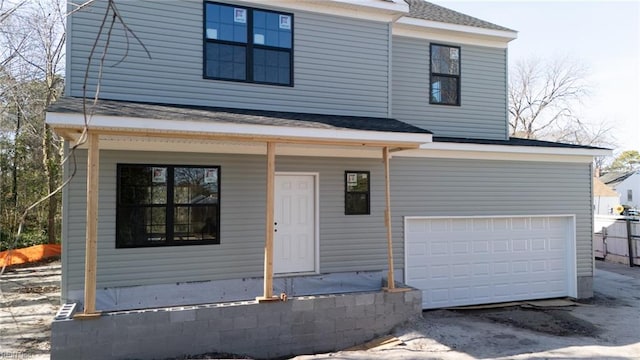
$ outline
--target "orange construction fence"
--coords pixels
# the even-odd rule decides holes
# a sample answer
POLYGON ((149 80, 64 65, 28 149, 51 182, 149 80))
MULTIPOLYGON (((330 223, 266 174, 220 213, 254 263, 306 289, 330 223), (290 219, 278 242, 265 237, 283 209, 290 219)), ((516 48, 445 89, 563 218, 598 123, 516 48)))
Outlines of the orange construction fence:
POLYGON ((52 257, 60 256, 61 252, 61 244, 47 244, 45 245, 37 245, 25 248, 4 251, 0 253, 0 267, 7 266, 36 262, 52 257))

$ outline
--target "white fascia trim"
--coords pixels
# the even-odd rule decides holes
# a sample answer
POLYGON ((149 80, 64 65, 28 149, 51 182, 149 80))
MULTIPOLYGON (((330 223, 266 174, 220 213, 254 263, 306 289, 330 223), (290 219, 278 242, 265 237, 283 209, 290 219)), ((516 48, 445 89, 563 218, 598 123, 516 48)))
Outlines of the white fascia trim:
POLYGON ((242 0, 234 2, 241 4, 275 7, 287 10, 296 10, 340 16, 379 21, 390 22, 394 20, 399 16, 409 13, 409 7, 403 0, 395 0, 391 2, 376 0, 308 0, 304 1, 296 0, 242 0))
POLYGON ((410 10, 409 5, 403 0, 379 1, 381 0, 312 0, 307 0, 307 2, 324 3, 330 3, 341 4, 349 6, 349 7, 354 6, 370 8, 387 11, 388 12, 400 13, 404 13, 408 14, 410 10))
POLYGON ((474 45, 498 48, 507 48, 509 42, 517 37, 517 33, 505 31, 478 28, 467 26, 450 24, 411 18, 403 17, 394 24, 393 31, 393 35, 424 39, 428 40, 469 45, 474 45))
POLYGON ((392 153, 394 157, 442 158, 453 159, 491 160, 506 161, 562 162, 567 163, 591 163, 594 156, 608 156, 612 154, 612 150, 582 149, 514 146, 500 145, 472 144, 448 143, 439 143, 423 144, 419 149, 405 150, 392 153))
POLYGON ((425 40, 429 42, 436 42, 448 44, 470 45, 502 49, 508 49, 508 42, 498 39, 466 34, 450 32, 434 29, 421 28, 399 24, 401 25, 394 24, 392 32, 394 36, 398 36, 425 40))
POLYGON ((442 142, 421 145, 419 149, 448 150, 468 151, 481 152, 496 152, 513 153, 536 154, 568 155, 589 156, 607 156, 612 155, 612 151, 604 149, 591 149, 569 148, 542 147, 528 146, 496 145, 490 144, 472 144, 464 143, 442 142))
POLYGON ((408 25, 425 28, 443 30, 490 37, 503 39, 508 42, 517 38, 517 32, 513 31, 489 29, 464 25, 452 24, 408 17, 404 16, 397 21, 398 24, 408 25))
MULTIPOLYGON (((245 124, 198 121, 181 121, 95 115, 90 119, 90 127, 94 129, 111 129, 118 130, 166 132, 183 133, 216 134, 243 137, 241 136, 272 137, 329 141, 360 142, 392 143, 412 145, 432 142, 432 134, 421 134, 399 133, 376 131, 303 128, 245 124)), ((54 127, 84 127, 84 116, 80 114, 58 113, 46 113, 46 123, 54 127)))

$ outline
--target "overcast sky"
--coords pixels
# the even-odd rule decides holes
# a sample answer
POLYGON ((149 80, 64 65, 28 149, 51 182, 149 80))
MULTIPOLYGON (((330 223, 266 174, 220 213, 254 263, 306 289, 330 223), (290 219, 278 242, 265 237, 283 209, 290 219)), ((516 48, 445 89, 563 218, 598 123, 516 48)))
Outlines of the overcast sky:
POLYGON ((580 110, 581 118, 590 123, 607 122, 614 126, 613 134, 620 150, 640 149, 640 1, 507 1, 469 1, 446 0, 431 2, 518 31, 518 38, 509 44, 509 63, 513 64, 520 59, 533 57, 546 58, 569 56, 579 61, 588 68, 590 75, 588 79, 591 86, 591 94, 580 110))

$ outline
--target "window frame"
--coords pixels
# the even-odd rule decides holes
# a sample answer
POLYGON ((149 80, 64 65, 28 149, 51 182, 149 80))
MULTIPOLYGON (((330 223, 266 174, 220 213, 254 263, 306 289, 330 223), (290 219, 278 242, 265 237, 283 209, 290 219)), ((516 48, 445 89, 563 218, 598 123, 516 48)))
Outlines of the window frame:
POLYGON ((371 215, 371 176, 370 171, 352 170, 346 170, 344 173, 344 215, 371 215), (366 212, 357 212, 349 211, 347 204, 348 200, 347 199, 347 194, 367 194, 366 208, 366 212), (353 173, 358 174, 367 174, 367 191, 348 191, 348 175, 353 173))
POLYGON ((127 248, 163 247, 174 246, 209 245, 217 245, 221 244, 220 234, 221 230, 220 216, 221 210, 221 165, 187 165, 165 164, 123 163, 117 163, 116 195, 116 218, 115 245, 116 249, 127 248), (207 205, 188 205, 176 203, 174 197, 175 180, 174 176, 176 168, 186 168, 217 169, 217 199, 216 220, 217 224, 216 228, 215 239, 197 240, 174 240, 174 216, 176 206, 192 208, 197 207, 204 207, 207 205), (133 205, 125 205, 121 204, 122 178, 122 170, 126 167, 149 168, 157 167, 162 168, 166 168, 166 199, 165 204, 133 205), (121 208, 145 208, 147 207, 164 208, 165 212, 165 228, 166 240, 156 243, 147 241, 143 244, 126 245, 120 239, 119 230, 121 225, 119 213, 121 208))
POLYGON ((245 6, 205 0, 203 3, 202 33, 203 39, 202 63, 203 79, 257 84, 290 87, 294 87, 294 38, 295 28, 294 13, 265 9, 249 7, 245 6), (207 4, 213 4, 243 9, 247 10, 247 40, 246 44, 226 40, 208 39, 206 34, 207 30, 207 23, 206 19, 207 13, 207 4), (226 45, 238 46, 242 45, 246 48, 245 61, 245 72, 246 76, 244 80, 207 76, 207 43, 216 43, 226 45), (291 22, 291 48, 284 48, 271 46, 254 43, 253 28, 253 11, 269 12, 277 14, 290 16, 291 22), (262 81, 255 81, 253 66, 254 54, 253 52, 254 48, 268 50, 272 50, 289 53, 289 83, 287 84, 262 81))
POLYGON ((461 47, 459 46, 436 43, 430 43, 429 50, 429 91, 428 96, 429 100, 429 104, 437 105, 450 106, 461 106, 461 83, 462 61, 461 47), (433 63, 432 59, 433 55, 433 47, 435 46, 459 49, 458 50, 458 74, 454 75, 442 73, 437 73, 433 71, 433 63), (433 94, 433 77, 435 76, 456 79, 457 83, 456 96, 456 103, 451 103, 434 101, 432 94, 433 94))

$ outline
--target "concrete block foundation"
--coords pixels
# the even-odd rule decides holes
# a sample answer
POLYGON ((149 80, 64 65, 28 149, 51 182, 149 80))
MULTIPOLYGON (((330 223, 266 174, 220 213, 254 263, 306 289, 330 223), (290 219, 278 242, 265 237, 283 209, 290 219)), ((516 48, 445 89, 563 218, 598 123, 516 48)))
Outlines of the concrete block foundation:
POLYGON ((51 359, 148 359, 174 357, 212 352, 241 354, 259 358, 271 358, 293 355, 335 351, 359 344, 381 335, 389 333, 394 326, 422 313, 421 291, 412 289, 406 292, 369 292, 296 297, 284 302, 272 302, 260 303, 249 301, 114 312, 105 313, 94 319, 59 319, 52 322, 51 359))

